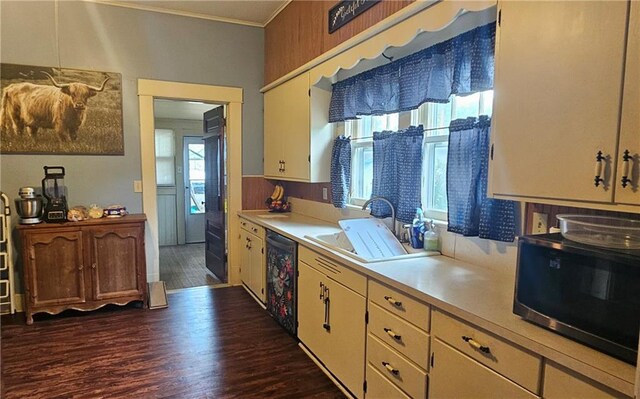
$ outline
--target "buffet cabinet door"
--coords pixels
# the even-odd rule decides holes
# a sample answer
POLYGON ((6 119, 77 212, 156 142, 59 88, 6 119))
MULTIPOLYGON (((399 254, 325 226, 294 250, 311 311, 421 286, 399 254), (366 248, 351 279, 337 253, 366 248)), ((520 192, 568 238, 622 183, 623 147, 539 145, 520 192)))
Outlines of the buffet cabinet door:
POLYGON ((92 299, 101 300, 122 297, 140 296, 144 293, 142 273, 145 273, 144 262, 145 255, 143 241, 144 233, 142 227, 135 225, 114 227, 108 226, 101 226, 85 229, 88 262, 91 270, 92 299))
POLYGON ((51 306, 82 303, 86 302, 83 254, 82 231, 68 231, 67 232, 43 233, 30 234, 26 241, 26 253, 24 258, 27 295, 26 300, 34 307, 45 308, 51 306))

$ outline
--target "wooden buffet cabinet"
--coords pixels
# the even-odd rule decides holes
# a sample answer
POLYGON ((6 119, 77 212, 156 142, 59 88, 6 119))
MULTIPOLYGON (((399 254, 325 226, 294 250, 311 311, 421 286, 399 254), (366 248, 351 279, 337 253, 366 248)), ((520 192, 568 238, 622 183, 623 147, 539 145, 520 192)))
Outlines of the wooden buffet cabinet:
POLYGON ((144 231, 146 218, 145 214, 134 214, 119 218, 106 218, 58 224, 19 225, 17 229, 20 235, 25 295, 25 308, 27 324, 33 324, 33 314, 42 312, 56 314, 68 309, 87 311, 96 309, 108 304, 123 305, 133 301, 142 301, 143 306, 147 306, 147 294, 144 231))

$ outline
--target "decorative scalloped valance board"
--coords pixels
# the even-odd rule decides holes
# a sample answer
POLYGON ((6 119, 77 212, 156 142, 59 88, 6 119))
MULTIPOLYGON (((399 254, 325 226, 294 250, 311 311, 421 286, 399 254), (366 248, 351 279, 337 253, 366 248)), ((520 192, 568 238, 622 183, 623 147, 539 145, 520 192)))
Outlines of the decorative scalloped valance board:
MULTIPOLYGON (((262 88, 260 92, 265 92, 306 71, 310 71, 310 84, 315 85, 324 79, 336 80, 335 76, 341 70, 353 69, 359 62, 378 58, 386 50, 391 47, 402 47, 410 43, 420 34, 426 32, 438 32, 449 26, 459 17, 468 12, 477 12, 489 9, 496 6, 497 1, 468 1, 444 0, 439 2, 431 1, 418 1, 408 6, 368 29, 322 55, 262 88)), ((444 38, 436 42, 448 39, 444 38)))

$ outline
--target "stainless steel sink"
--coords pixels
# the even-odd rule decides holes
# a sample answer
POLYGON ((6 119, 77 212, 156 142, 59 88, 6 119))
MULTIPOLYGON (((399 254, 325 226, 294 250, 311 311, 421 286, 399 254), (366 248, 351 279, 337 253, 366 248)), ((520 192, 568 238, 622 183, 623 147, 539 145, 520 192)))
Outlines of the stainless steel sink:
POLYGON ((406 254, 382 258, 369 259, 362 257, 355 253, 349 241, 344 232, 338 232, 338 233, 314 235, 305 235, 305 238, 324 247, 349 257, 362 263, 371 263, 405 259, 440 255, 440 253, 436 251, 425 251, 422 249, 414 249, 407 243, 402 244, 407 252, 406 254))

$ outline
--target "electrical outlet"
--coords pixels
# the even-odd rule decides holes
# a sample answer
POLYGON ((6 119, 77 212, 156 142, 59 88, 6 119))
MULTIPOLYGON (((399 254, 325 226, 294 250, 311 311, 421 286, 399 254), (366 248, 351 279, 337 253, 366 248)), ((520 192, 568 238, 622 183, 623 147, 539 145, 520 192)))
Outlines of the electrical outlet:
POLYGON ((540 213, 534 212, 532 219, 532 234, 546 234, 548 231, 548 215, 544 213, 540 213))
POLYGON ((134 180, 134 192, 137 193, 142 193, 143 189, 142 188, 142 181, 140 180, 134 180))
POLYGON ((322 193, 323 200, 328 200, 328 190, 325 186, 324 188, 323 186, 322 193))

